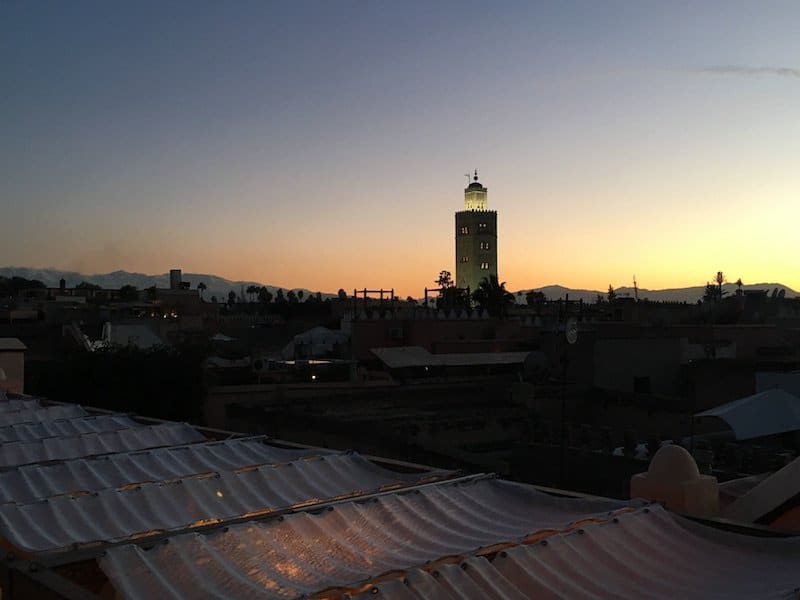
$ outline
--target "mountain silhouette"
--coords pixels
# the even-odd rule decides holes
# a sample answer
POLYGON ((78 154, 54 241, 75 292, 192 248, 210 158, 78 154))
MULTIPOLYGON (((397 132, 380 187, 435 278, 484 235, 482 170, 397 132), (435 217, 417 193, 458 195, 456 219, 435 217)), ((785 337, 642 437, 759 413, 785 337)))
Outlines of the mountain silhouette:
MULTIPOLYGON (((84 281, 98 285, 103 288, 118 289, 124 285, 132 285, 141 290, 154 286, 164 288, 169 287, 169 274, 150 275, 119 270, 110 273, 89 275, 76 272, 48 268, 0 267, 0 276, 9 277, 16 276, 42 281, 47 287, 57 287, 61 278, 65 279, 67 287, 73 287, 84 281)), ((291 289, 304 291, 304 295, 316 294, 316 290, 279 286, 252 281, 231 280, 212 274, 189 273, 183 272, 182 279, 189 282, 191 289, 196 289, 198 283, 203 282, 207 286, 203 297, 217 296, 220 300, 227 299, 227 295, 232 290, 238 294, 252 285, 260 287, 265 285, 273 295, 280 287, 286 292, 291 289)), ((606 298, 607 290, 574 289, 558 285, 549 285, 543 287, 524 289, 514 293, 518 303, 525 303, 525 294, 531 291, 542 292, 548 300, 565 299, 568 294, 570 300, 582 300, 590 303, 596 301, 598 295, 606 298)), ((695 303, 704 296, 706 287, 702 285, 679 288, 656 290, 638 288, 638 296, 641 300, 695 303)), ((787 297, 797 296, 798 292, 789 287, 779 283, 759 283, 743 285, 742 290, 762 290, 785 289, 787 297)), ((614 289, 618 298, 634 297, 634 289, 630 287, 619 287, 614 289)), ((722 288, 729 295, 735 294, 737 287, 734 283, 725 283, 722 288)), ((322 292, 323 298, 336 296, 335 292, 322 292)))

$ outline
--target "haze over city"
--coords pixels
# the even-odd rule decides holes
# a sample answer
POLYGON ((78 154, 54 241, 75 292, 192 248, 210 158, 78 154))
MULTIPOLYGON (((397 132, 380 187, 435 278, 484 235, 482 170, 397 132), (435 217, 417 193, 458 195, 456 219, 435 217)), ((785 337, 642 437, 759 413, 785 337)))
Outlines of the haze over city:
POLYGON ((398 295, 417 294, 443 269, 453 270, 453 213, 463 207, 464 174, 476 166, 498 220, 499 275, 511 290, 554 284, 592 289, 631 284, 633 273, 649 289, 705 284, 719 270, 745 281, 778 281, 797 289, 800 281, 796 266, 800 80, 800 39, 795 35, 800 9, 795 2, 625 3, 621 2, 515 3, 323 3, 5 2, 0 8, 0 49, 5 74, 0 105, 1 265, 51 267, 93 273, 117 270, 164 273, 169 267, 329 292, 356 287, 394 287, 398 295))

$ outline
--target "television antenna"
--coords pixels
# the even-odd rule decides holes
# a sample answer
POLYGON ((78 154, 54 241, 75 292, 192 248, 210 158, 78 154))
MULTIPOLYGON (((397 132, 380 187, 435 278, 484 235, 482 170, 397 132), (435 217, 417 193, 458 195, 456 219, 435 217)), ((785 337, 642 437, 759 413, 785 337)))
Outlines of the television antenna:
POLYGON ((565 337, 567 342, 571 345, 576 343, 578 339, 578 323, 576 317, 571 317, 566 321, 565 328, 565 337))

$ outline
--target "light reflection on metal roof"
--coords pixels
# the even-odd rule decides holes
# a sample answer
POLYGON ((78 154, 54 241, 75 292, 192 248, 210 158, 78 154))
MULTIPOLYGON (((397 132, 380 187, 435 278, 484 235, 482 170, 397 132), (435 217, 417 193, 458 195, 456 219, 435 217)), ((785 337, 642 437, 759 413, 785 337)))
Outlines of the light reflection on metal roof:
POLYGON ((38 402, 33 401, 29 406, 22 405, 18 408, 13 410, 0 410, 0 429, 10 425, 22 423, 30 423, 50 421, 65 419, 71 419, 88 416, 88 414, 80 405, 60 405, 44 407, 39 406, 38 402))
POLYGON ((360 502, 348 502, 332 506, 318 514, 298 513, 276 520, 235 525, 215 533, 178 535, 147 550, 135 545, 111 548, 99 563, 123 597, 132 599, 201 597, 262 598, 295 598, 331 587, 355 584, 388 571, 410 568, 444 556, 478 552, 480 548, 511 540, 520 540, 541 529, 567 527, 572 521, 627 506, 620 501, 556 499, 527 486, 494 479, 480 479, 458 485, 447 483, 427 486, 405 493, 386 494, 360 502))
POLYGON ((43 465, 37 464, 20 466, 0 473, 0 502, 26 503, 39 499, 62 494, 84 491, 93 492, 135 483, 175 479, 201 473, 235 469, 252 465, 289 461, 305 456, 331 452, 322 450, 296 449, 282 448, 265 444, 265 437, 236 439, 105 455, 88 458, 81 458, 43 465))
POLYGON ((234 518, 253 513, 319 502, 326 499, 360 494, 398 485, 418 482, 431 474, 397 473, 384 469, 356 454, 335 454, 274 465, 264 465, 233 471, 196 476, 163 483, 149 483, 76 496, 58 496, 26 504, 7 503, 0 506, 0 531, 7 545, 22 555, 55 551, 90 542, 110 542, 163 530, 170 530, 234 518))
POLYGON ((482 598, 487 597, 552 599, 563 598, 673 599, 678 598, 787 598, 796 596, 800 569, 800 539, 754 538, 716 530, 685 521, 657 507, 630 513, 568 533, 548 537, 545 543, 516 546, 498 553, 492 558, 473 556, 465 560, 424 569, 417 568, 376 583, 348 597, 353 599, 432 600, 443 598, 482 598))
POLYGON ((3 443, 0 452, 0 467, 8 467, 53 460, 61 460, 117 452, 125 452, 147 448, 184 444, 204 440, 204 436, 185 423, 166 423, 157 425, 137 427, 112 431, 85 433, 73 436, 45 438, 32 441, 3 443))
POLYGON ((23 410, 40 408, 41 404, 39 400, 35 398, 8 398, 4 391, 0 391, 0 414, 7 412, 23 410))
POLYGON ((71 418, 33 422, 24 422, 0 427, 0 451, 5 443, 18 441, 22 442, 55 437, 67 437, 87 433, 101 432, 135 428, 143 425, 122 414, 114 415, 82 416, 71 418))

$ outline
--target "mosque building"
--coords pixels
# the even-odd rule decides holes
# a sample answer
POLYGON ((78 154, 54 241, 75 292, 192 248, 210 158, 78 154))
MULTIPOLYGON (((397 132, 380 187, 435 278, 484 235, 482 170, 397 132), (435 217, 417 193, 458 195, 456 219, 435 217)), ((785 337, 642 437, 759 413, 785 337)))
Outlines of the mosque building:
POLYGON ((460 288, 468 288, 472 291, 476 290, 483 279, 498 275, 497 260, 497 212, 488 209, 487 190, 478 180, 477 170, 475 170, 472 180, 465 190, 465 209, 455 213, 455 228, 456 272, 455 285, 460 288))

